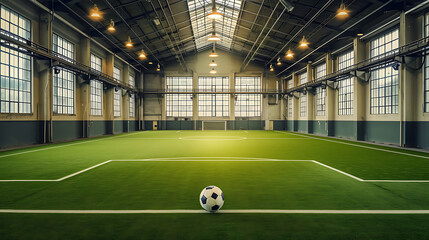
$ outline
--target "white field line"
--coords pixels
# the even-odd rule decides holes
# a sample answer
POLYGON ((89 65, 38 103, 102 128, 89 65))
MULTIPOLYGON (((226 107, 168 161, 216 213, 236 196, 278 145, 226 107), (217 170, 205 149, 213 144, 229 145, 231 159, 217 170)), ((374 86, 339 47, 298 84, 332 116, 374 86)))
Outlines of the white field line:
MULTIPOLYGON (((406 215, 429 214, 429 210, 318 210, 282 209, 232 209, 230 210, 220 210, 213 214, 348 214, 372 214, 385 215, 389 214, 402 215, 406 215)), ((22 209, 0 209, 0 213, 37 214, 212 214, 202 210, 173 209, 171 210, 44 210, 22 209)))
POLYGON ((349 177, 361 182, 376 182, 399 183, 429 183, 429 180, 365 180, 350 174, 314 160, 296 160, 274 159, 257 158, 235 157, 179 157, 175 158, 163 158, 141 159, 131 159, 109 160, 93 166, 74 173, 58 179, 46 180, 0 180, 0 182, 59 182, 77 175, 88 171, 111 162, 176 162, 198 162, 202 161, 233 162, 284 162, 312 162, 349 177), (210 159, 208 160, 198 160, 200 159, 210 159))
POLYGON ((407 153, 389 150, 380 148, 372 147, 361 145, 344 142, 327 139, 315 137, 304 135, 297 134, 288 132, 276 131, 275 132, 294 135, 304 137, 318 140, 332 142, 347 145, 359 147, 364 148, 381 151, 399 154, 404 155, 421 158, 429 159, 429 157, 418 155, 407 153))
MULTIPOLYGON (((21 152, 14 153, 5 155, 0 155, 0 158, 23 154, 30 153, 47 150, 65 147, 82 144, 94 142, 98 141, 111 139, 113 138, 124 137, 122 133, 121 135, 97 139, 93 140, 77 142, 78 143, 64 144, 66 145, 55 146, 51 147, 43 148, 32 150, 21 152)), ((133 134, 142 133, 140 132, 136 132, 134 133, 126 134, 126 136, 135 135, 133 134)))
POLYGON ((313 160, 312 162, 313 162, 327 168, 337 172, 354 179, 361 182, 366 180, 364 180, 355 176, 342 171, 337 169, 321 163, 313 160))

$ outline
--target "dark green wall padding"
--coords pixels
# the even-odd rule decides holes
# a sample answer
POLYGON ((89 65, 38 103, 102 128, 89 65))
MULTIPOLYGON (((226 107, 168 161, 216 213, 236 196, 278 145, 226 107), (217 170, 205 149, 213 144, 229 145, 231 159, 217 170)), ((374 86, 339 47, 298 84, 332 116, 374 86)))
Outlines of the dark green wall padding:
MULTIPOLYGON (((199 120, 193 121, 195 120, 163 120, 161 121, 157 121, 158 130, 201 130, 203 121, 199 120)), ((265 121, 261 120, 227 120, 227 130, 264 130, 265 126, 265 121)), ((145 130, 153 130, 153 121, 144 121, 145 130)))
MULTIPOLYGON (((81 121, 52 121, 52 142, 60 142, 73 140, 85 137, 94 137, 112 134, 112 129, 114 126, 114 133, 117 134, 125 132, 138 131, 138 121, 124 121, 120 120, 116 121, 97 121, 89 121, 88 129, 84 129, 85 124, 81 121)), ((5 148, 15 147, 38 144, 42 144, 49 141, 50 129, 50 123, 42 121, 0 121, 0 149, 5 148), (46 128, 43 127, 46 123, 46 128), (46 134, 43 133, 45 129, 46 134)))

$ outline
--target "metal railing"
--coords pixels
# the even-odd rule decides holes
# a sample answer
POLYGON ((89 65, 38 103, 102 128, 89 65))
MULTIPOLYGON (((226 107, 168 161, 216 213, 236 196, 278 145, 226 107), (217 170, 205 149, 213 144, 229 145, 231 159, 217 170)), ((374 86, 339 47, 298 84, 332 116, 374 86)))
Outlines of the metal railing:
POLYGON ((84 76, 86 80, 94 79, 102 81, 114 86, 118 86, 130 91, 135 92, 139 92, 136 88, 128 83, 119 81, 111 76, 100 72, 94 69, 75 60, 62 55, 41 45, 4 30, 0 28, 0 39, 4 41, 1 42, 1 46, 10 48, 17 51, 24 53, 37 58, 40 58, 55 61, 52 67, 56 68, 57 67, 63 68, 84 76))

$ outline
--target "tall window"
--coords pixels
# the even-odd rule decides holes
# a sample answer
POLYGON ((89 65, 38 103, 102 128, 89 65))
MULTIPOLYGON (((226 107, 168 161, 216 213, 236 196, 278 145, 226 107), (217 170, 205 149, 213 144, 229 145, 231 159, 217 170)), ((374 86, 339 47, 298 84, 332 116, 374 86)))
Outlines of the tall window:
POLYGON ((129 101, 129 116, 130 118, 134 118, 135 116, 135 95, 133 92, 130 96, 129 101))
MULTIPOLYGON (((346 79, 339 81, 338 104, 338 115, 353 115, 353 99, 354 87, 353 78, 351 77, 346 79)), ((338 70, 340 71, 346 69, 354 64, 354 55, 353 50, 338 56, 338 70)))
MULTIPOLYGON (((429 61, 425 61, 425 65, 424 82, 424 106, 425 104, 424 110, 425 112, 429 112, 429 61)), ((425 36, 428 37, 429 35, 429 12, 425 17, 425 36)), ((429 59, 429 54, 427 54, 425 59, 429 59)))
POLYGON ((308 78, 307 77, 307 72, 300 74, 299 76, 300 82, 300 84, 302 84, 306 83, 308 78))
POLYGON ((287 84, 288 88, 289 89, 290 89, 294 87, 293 80, 294 79, 292 79, 288 81, 288 86, 287 84))
MULTIPOLYGON (((236 98, 235 107, 235 117, 257 117, 261 116, 261 94, 237 94, 236 98)), ((235 80, 236 81, 235 86, 235 92, 257 92, 261 91, 261 77, 236 77, 235 80)))
POLYGON ((119 68, 115 67, 114 66, 113 77, 115 79, 121 81, 121 70, 119 68))
POLYGON ((114 94, 114 117, 120 117, 121 115, 121 107, 122 91, 120 87, 119 89, 115 89, 114 94))
POLYGON ((134 87, 135 85, 135 80, 134 76, 129 75, 129 85, 130 85, 134 87))
MULTIPOLYGON (((382 66, 371 70, 370 85, 370 104, 371 114, 398 114, 399 76, 398 70, 394 70, 390 65, 384 65, 382 66)), ((370 57, 373 58, 389 52, 394 52, 398 51, 399 43, 399 30, 395 29, 379 36, 370 42, 370 57)))
POLYGON ((326 111, 326 88, 318 87, 316 89, 316 115, 319 116, 324 116, 326 111))
MULTIPOLYGON (((53 112, 57 114, 74 114, 74 100, 75 78, 75 74, 68 70, 63 68, 58 74, 54 74, 53 79, 53 112)), ((56 34, 53 34, 53 50, 57 53, 62 57, 69 61, 74 60, 74 44, 56 34)))
POLYGON ((315 67, 315 79, 318 79, 323 77, 326 76, 326 65, 327 64, 323 63, 318 65, 315 67))
POLYGON ((289 96, 288 99, 288 116, 291 120, 293 116, 293 98, 294 98, 293 96, 289 96))
MULTIPOLYGON (((229 115, 230 94, 200 94, 198 97, 198 104, 199 116, 218 117, 225 117, 229 115)), ((225 92, 229 91, 229 77, 198 77, 198 88, 200 92, 225 92)))
MULTIPOLYGON (((1 46, 0 62, 1 66, 0 77, 0 113, 31 113, 32 93, 32 68, 31 57, 23 53, 25 51, 20 52, 1 46)), ((1 29, 11 33, 7 36, 14 37, 18 36, 27 40, 31 40, 31 25, 30 20, 15 12, 8 8, 1 6, 1 29)), ((12 45, 14 47, 18 46, 12 45)))
MULTIPOLYGON (((193 114, 193 105, 192 94, 166 94, 166 101, 167 117, 191 117, 193 114)), ((166 77, 166 91, 173 92, 192 92, 192 77, 166 77)))
POLYGON ((304 117, 307 116, 307 95, 303 93, 300 93, 300 117, 304 117))
MULTIPOLYGON (((101 116, 102 114, 102 105, 103 83, 97 80, 91 80, 90 83, 90 95, 91 99, 90 103, 91 109, 91 115, 96 115, 101 116)), ((90 61, 92 69, 97 71, 100 72, 102 71, 102 59, 92 54, 91 55, 91 61, 90 61)))
MULTIPOLYGON (((325 115, 326 107, 325 102, 326 104, 326 88, 318 87, 316 89, 316 116, 323 116, 325 115)), ((326 76, 326 65, 327 64, 323 63, 318 65, 315 67, 315 78, 318 79, 326 76)))

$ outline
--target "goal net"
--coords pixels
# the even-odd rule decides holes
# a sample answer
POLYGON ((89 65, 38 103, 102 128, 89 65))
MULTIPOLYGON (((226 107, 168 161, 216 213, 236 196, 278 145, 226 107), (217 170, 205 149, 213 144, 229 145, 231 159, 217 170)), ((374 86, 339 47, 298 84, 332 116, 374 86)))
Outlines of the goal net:
POLYGON ((202 124, 202 130, 226 130, 226 121, 203 121, 202 124))

